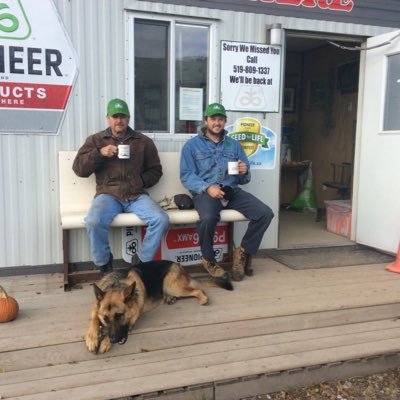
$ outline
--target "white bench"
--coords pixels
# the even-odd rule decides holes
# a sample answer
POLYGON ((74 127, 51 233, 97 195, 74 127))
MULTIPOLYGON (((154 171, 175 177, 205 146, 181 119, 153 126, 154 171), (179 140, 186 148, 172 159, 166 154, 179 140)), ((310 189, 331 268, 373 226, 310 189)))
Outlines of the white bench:
MULTIPOLYGON (((95 193, 95 177, 93 173, 89 178, 80 178, 73 172, 72 167, 77 151, 59 151, 59 176, 60 208, 61 226, 63 234, 63 251, 64 283, 65 289, 70 286, 72 277, 71 266, 69 260, 69 231, 75 229, 81 229, 85 228, 83 221, 88 211, 95 193)), ((170 198, 176 194, 189 193, 182 185, 179 176, 180 152, 160 152, 159 154, 163 170, 163 175, 158 183, 147 191, 156 202, 162 201, 165 197, 170 198)), ((174 210, 167 211, 171 225, 188 224, 192 224, 198 221, 199 217, 197 211, 193 210, 174 210)), ((113 227, 145 226, 145 224, 140 218, 133 214, 129 213, 121 213, 115 217, 111 225, 113 227)), ((240 213, 233 210, 221 210, 221 222, 230 223, 232 229, 233 222, 248 220, 240 213)))

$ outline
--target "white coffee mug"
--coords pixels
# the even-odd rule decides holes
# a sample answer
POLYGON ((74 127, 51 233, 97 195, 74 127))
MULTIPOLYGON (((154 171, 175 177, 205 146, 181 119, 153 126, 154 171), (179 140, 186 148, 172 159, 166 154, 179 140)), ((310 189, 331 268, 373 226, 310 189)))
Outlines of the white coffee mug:
POLYGON ((228 174, 231 175, 238 175, 239 173, 239 165, 238 161, 232 161, 228 162, 228 174))
POLYGON ((129 159, 130 157, 130 145, 125 145, 122 144, 118 145, 118 158, 123 159, 129 159))

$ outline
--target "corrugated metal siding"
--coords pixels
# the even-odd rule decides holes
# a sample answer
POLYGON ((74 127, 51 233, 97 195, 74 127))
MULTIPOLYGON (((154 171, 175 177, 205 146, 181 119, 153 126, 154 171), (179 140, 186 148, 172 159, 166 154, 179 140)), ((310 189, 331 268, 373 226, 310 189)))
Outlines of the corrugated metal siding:
MULTIPOLYGON (((400 10, 398 0, 353 0, 353 8, 350 12, 324 9, 317 6, 290 5, 278 4, 274 2, 270 3, 263 2, 262 0, 164 0, 146 0, 149 1, 167 3, 172 3, 178 5, 183 4, 187 6, 205 7, 213 9, 230 10, 240 12, 265 14, 278 16, 283 15, 290 17, 313 19, 368 25, 373 24, 394 28, 399 26, 400 20, 400 10)), ((333 3, 332 1, 327 3, 333 3)))
MULTIPOLYGON (((266 25, 279 22, 287 29, 331 32, 361 36, 372 36, 389 30, 379 27, 307 20, 258 14, 250 14, 146 2, 130 0, 69 0, 55 0, 57 7, 79 57, 79 76, 70 101, 61 133, 57 136, 21 135, 0 135, 0 150, 1 154, 0 169, 1 188, 0 205, 1 234, 0 247, 0 267, 58 264, 62 262, 61 232, 59 228, 57 154, 59 150, 78 149, 88 135, 101 129, 106 125, 105 116, 106 102, 113 97, 125 97, 127 89, 125 83, 125 9, 164 14, 184 15, 220 20, 216 47, 221 39, 243 41, 265 42, 266 25)), ((75 262, 91 260, 85 231, 73 233, 71 240, 72 257, 75 262)), ((185 141, 181 138, 171 139, 167 134, 163 139, 156 138, 156 143, 160 151, 179 151, 185 141)), ((280 128, 280 115, 271 113, 261 122, 277 132, 280 128)), ((114 231, 111 238, 113 248, 120 249, 120 232, 114 231)), ((278 197, 271 193, 276 207, 278 197)), ((239 114, 231 113, 230 120, 236 118, 239 114)), ((212 101, 219 95, 214 92, 212 101)), ((218 78, 215 87, 219 88, 218 78)))

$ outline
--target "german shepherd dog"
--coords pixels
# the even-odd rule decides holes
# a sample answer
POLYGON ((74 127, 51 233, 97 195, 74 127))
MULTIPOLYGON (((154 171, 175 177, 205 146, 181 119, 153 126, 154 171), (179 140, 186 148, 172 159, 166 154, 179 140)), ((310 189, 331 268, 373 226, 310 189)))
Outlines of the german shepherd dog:
POLYGON ((104 276, 98 283, 93 285, 96 299, 91 312, 91 319, 86 337, 86 345, 89 351, 96 353, 106 353, 114 343, 124 344, 128 338, 128 333, 143 313, 157 306, 163 301, 169 304, 174 303, 178 297, 196 297, 201 305, 208 304, 208 298, 202 289, 209 287, 218 287, 228 290, 234 290, 230 280, 214 279, 201 282, 190 277, 186 271, 177 263, 165 260, 160 260, 142 263, 130 269, 112 272, 104 276))

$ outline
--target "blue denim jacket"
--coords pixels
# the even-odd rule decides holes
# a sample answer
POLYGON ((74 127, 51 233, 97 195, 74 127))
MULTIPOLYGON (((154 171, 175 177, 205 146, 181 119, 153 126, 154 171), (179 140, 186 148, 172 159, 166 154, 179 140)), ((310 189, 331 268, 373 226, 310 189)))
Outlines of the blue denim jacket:
POLYGON ((182 150, 180 164, 180 178, 183 185, 194 195, 203 192, 211 185, 216 185, 220 184, 233 187, 245 184, 250 181, 250 165, 247 157, 240 143, 236 140, 227 136, 224 130, 220 142, 216 143, 206 137, 203 131, 199 131, 198 135, 187 141, 182 150), (248 173, 245 175, 228 175, 227 165, 228 161, 237 161, 240 160, 245 162, 248 168, 248 173))

